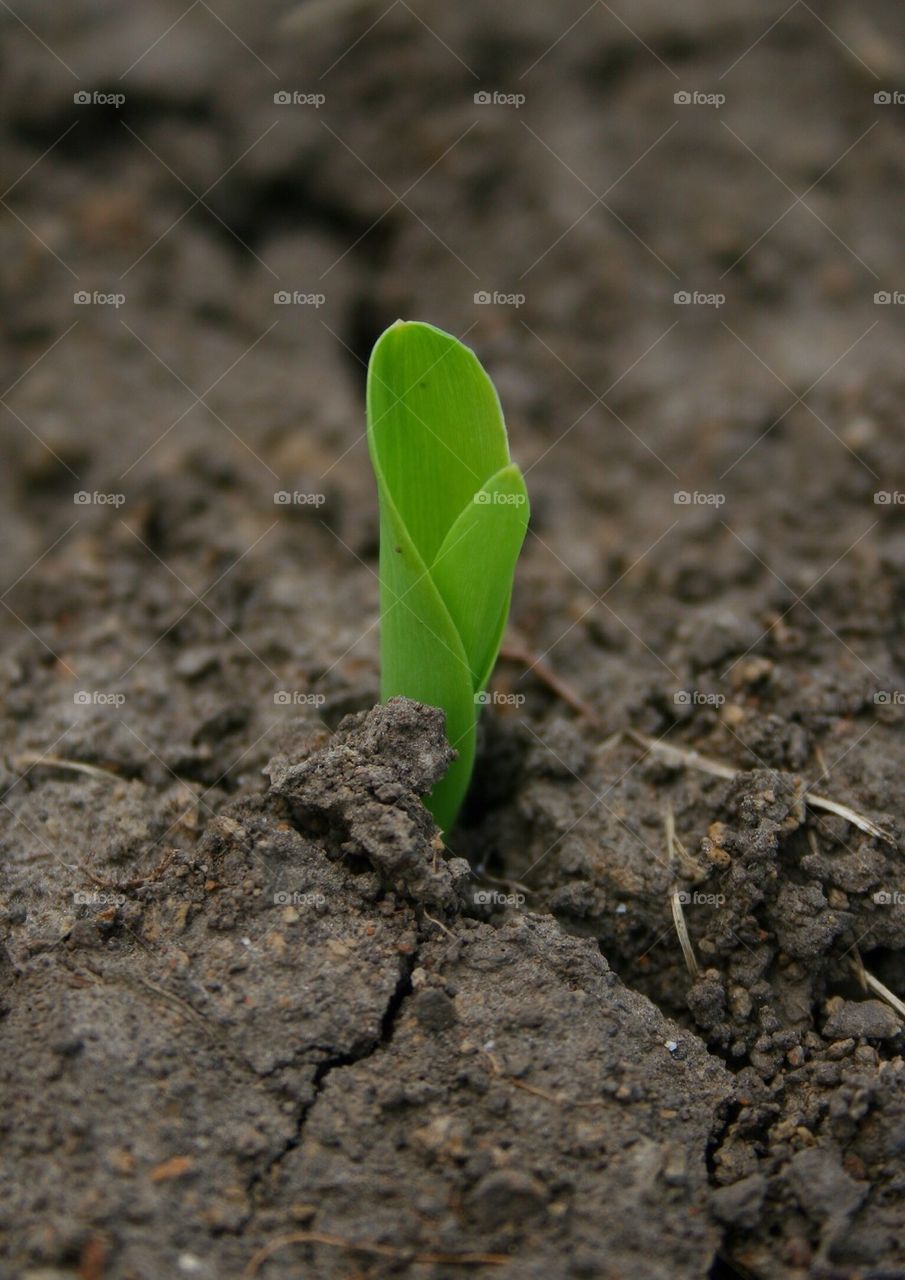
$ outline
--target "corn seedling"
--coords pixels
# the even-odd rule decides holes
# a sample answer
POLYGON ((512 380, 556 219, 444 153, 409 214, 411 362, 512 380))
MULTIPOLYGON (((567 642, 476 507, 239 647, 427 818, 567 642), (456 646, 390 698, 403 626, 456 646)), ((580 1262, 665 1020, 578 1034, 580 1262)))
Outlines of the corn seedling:
POLYGON ((427 324, 398 322, 383 334, 373 349, 368 371, 367 404, 369 449, 377 483, 380 513, 381 697, 402 695, 445 710, 447 737, 459 755, 426 802, 442 830, 450 830, 467 791, 474 763, 477 721, 507 622, 515 565, 526 533, 529 511, 523 476, 510 459, 505 424, 496 390, 474 353, 453 337, 427 324))

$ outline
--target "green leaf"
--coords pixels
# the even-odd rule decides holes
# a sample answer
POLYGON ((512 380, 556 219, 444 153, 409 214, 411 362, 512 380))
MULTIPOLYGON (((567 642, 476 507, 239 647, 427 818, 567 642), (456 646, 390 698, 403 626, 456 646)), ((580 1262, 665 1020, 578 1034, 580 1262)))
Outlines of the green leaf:
POLYGON ((453 337, 427 324, 398 322, 383 334, 372 352, 368 376, 368 441, 378 487, 381 533, 381 694, 384 699, 401 694, 445 710, 447 735, 458 756, 428 803, 442 829, 451 827, 468 787, 473 766, 479 698, 495 664, 507 619, 514 570, 527 528, 529 509, 523 477, 510 460, 504 420, 494 386, 473 353, 453 337))
POLYGON ((449 530, 431 568, 431 575, 457 627, 469 662, 473 689, 479 691, 486 684, 497 656, 508 609, 509 590, 501 594, 503 585, 510 585, 527 528, 528 512, 527 494, 521 472, 514 464, 509 464, 486 482, 461 512, 449 530), (462 572, 462 565, 473 566, 470 572, 462 572), (506 607, 501 617, 501 605, 505 603, 506 607))
POLYGON ((473 352, 449 335, 427 324, 397 322, 382 335, 372 352, 368 378, 368 414, 373 458, 375 450, 382 472, 391 483, 394 504, 427 564, 433 561, 451 524, 488 478, 510 462, 505 427, 497 393, 473 352))

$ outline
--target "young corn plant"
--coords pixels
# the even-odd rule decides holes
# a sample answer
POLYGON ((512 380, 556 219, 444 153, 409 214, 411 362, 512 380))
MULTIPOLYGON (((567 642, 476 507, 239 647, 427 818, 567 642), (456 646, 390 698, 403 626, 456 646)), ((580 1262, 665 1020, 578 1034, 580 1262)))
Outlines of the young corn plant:
POLYGON ((529 505, 522 473, 510 459, 505 423, 496 390, 473 352, 452 336, 428 324, 399 321, 382 334, 371 354, 367 386, 368 445, 377 482, 380 516, 381 698, 402 695, 445 710, 447 737, 459 755, 426 802, 442 831, 450 831, 468 788, 474 764, 477 720, 507 624, 515 566, 527 529, 529 505))

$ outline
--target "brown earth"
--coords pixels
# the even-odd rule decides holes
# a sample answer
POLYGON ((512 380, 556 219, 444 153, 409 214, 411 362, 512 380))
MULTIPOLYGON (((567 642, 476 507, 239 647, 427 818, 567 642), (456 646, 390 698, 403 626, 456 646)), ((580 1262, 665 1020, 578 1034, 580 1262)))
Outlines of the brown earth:
POLYGON ((0 498, 4 515, 2 841, 3 1138, 0 1275, 38 1280, 326 1276, 731 1276, 882 1280, 905 1276, 905 1121, 902 1019, 876 984, 904 995, 905 464, 902 449, 901 105, 874 97, 905 89, 902 15, 894 4, 632 4, 342 4, 85 0, 56 14, 22 0, 1 13, 0 498), (377 699, 376 503, 363 440, 363 365, 375 336, 398 315, 435 322, 473 345, 498 383, 534 513, 469 805, 444 851, 418 799, 446 758, 437 714, 401 702, 367 715, 377 699), (679 894, 698 973, 689 975, 671 912, 679 894), (850 807, 862 825, 820 807, 819 796, 850 807))

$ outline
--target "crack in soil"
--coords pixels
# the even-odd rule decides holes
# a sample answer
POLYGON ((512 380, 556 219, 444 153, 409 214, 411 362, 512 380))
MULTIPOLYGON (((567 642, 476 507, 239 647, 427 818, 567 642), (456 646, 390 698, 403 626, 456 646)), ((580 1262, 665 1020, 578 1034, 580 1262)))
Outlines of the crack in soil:
POLYGON ((265 1180, 270 1178, 283 1160, 300 1146, 307 1122, 323 1091, 328 1079, 333 1072, 343 1067, 355 1065, 368 1059, 390 1043, 402 1005, 412 992, 412 975, 418 963, 420 950, 416 949, 409 957, 403 959, 399 978, 384 1010, 378 1035, 359 1051, 337 1054, 327 1058, 317 1066, 312 1082, 313 1094, 310 1101, 300 1107, 295 1132, 263 1169, 252 1175, 248 1183, 249 1194, 253 1197, 265 1180))

